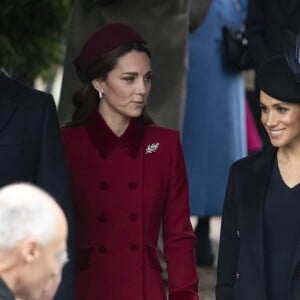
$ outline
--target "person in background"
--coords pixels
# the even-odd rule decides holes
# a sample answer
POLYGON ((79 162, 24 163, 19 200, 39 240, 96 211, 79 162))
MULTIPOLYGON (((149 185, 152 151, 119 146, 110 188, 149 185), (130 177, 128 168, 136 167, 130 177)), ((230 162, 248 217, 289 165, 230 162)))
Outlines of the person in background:
POLYGON ((157 243, 161 224, 163 229, 164 249, 167 263, 169 300, 198 300, 198 277, 194 255, 195 238, 191 224, 188 200, 188 187, 183 155, 177 131, 153 125, 146 115, 145 109, 151 88, 152 72, 150 58, 150 52, 144 39, 136 30, 124 23, 111 23, 97 30, 85 43, 79 55, 74 61, 78 75, 83 83, 82 87, 74 93, 73 100, 75 110, 71 123, 63 129, 63 135, 74 200, 77 246, 76 299, 85 300, 103 299, 108 300, 122 299, 127 300, 166 300, 166 296, 157 249, 157 243))
MULTIPOLYGON (((300 1, 296 0, 289 0, 285 1, 279 0, 249 0, 248 10, 245 24, 246 34, 248 41, 251 64, 255 73, 261 64, 267 59, 275 55, 283 54, 283 47, 282 38, 285 29, 297 33, 300 27, 300 1)), ((247 98, 251 109, 264 146, 268 146, 270 143, 269 139, 260 120, 259 90, 255 82, 255 88, 253 91, 249 92, 247 98)))
POLYGON ((206 15, 200 26, 189 35, 189 43, 186 105, 182 133, 182 141, 188 176, 190 191, 191 214, 198 217, 198 222, 195 229, 197 239, 196 254, 198 266, 211 266, 214 262, 214 256, 209 236, 209 221, 211 216, 217 216, 221 215, 228 171, 232 162, 246 155, 246 129, 245 106, 245 94, 242 73, 234 69, 224 61, 222 49, 222 27, 227 26, 233 29, 239 29, 243 23, 247 8, 247 0, 230 1, 226 0, 212 0, 206 15))
POLYGON ((260 93, 261 121, 269 137, 271 145, 262 152, 235 162, 232 166, 230 172, 222 217, 222 221, 217 275, 216 300, 229 300, 234 299, 279 300, 286 299, 297 300, 300 296, 299 274, 300 252, 300 221, 299 217, 300 205, 299 199, 300 195, 300 93, 299 35, 293 47, 288 46, 285 54, 277 55, 268 59, 258 68, 257 81, 260 93))
POLYGON ((70 256, 70 262, 64 271, 62 283, 56 296, 56 300, 73 300, 72 289, 73 291, 74 263, 73 257, 74 253, 74 245, 73 222, 72 215, 73 211, 70 197, 69 184, 65 164, 64 150, 55 105, 52 96, 43 92, 35 90, 7 76, 0 70, 0 166, 0 187, 16 182, 25 181, 36 185, 42 188, 53 196, 57 202, 62 208, 67 217, 70 230, 68 245, 68 249, 70 256))
POLYGON ((19 183, 15 184, 11 184, 0 189, 0 300, 7 300, 21 299, 40 300, 52 300, 60 281, 62 269, 68 259, 66 244, 68 231, 66 218, 62 210, 51 196, 42 190, 34 186, 27 183, 19 183))

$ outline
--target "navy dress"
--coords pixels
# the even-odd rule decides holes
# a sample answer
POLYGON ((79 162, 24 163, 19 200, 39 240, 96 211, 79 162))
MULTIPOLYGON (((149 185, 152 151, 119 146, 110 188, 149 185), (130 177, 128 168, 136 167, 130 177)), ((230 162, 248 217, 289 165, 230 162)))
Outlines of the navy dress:
POLYGON ((289 284, 292 279, 292 267, 294 254, 300 227, 300 220, 299 216, 300 206, 300 184, 296 185, 295 187, 291 188, 286 185, 281 177, 277 161, 275 159, 272 176, 266 199, 265 206, 264 220, 265 226, 265 254, 266 268, 267 300, 278 300, 289 299, 289 284))

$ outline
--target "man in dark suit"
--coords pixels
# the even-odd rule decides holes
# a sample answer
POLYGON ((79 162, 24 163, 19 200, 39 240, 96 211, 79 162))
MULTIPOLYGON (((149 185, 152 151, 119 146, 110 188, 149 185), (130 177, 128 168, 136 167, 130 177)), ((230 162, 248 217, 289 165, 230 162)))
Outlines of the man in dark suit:
MULTIPOLYGON (((14 182, 18 182, 22 181, 29 182, 41 187, 54 196, 58 203, 62 208, 67 216, 69 226, 72 231, 72 207, 69 194, 67 174, 65 168, 64 153, 54 101, 50 95, 30 88, 0 72, 0 183, 0 187, 14 182)), ((71 258, 71 263, 69 263, 64 273, 61 287, 56 298, 64 300, 72 300, 73 280, 73 259, 72 232, 71 233, 68 245, 71 258)))

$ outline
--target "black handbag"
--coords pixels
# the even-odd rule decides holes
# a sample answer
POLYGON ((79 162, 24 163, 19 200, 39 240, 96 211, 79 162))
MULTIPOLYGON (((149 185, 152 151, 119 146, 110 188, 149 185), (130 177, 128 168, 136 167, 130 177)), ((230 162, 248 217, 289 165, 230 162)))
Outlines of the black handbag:
POLYGON ((223 55, 226 62, 232 67, 238 70, 246 70, 252 68, 249 51, 248 45, 248 41, 243 30, 233 30, 228 28, 224 26, 222 29, 222 36, 223 40, 222 41, 223 55))

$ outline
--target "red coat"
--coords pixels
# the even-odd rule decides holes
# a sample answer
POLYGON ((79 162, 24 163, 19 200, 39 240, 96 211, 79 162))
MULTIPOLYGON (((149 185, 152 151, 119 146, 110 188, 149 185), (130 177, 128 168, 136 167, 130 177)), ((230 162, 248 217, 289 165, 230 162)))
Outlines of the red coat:
POLYGON ((75 218, 77 225, 77 265, 76 300, 165 300, 161 269, 156 247, 161 223, 162 220, 164 235, 164 248, 168 268, 170 300, 198 300, 197 289, 198 278, 193 253, 195 240, 189 217, 187 177, 178 132, 155 126, 148 126, 140 119, 134 119, 120 138, 116 137, 107 126, 100 115, 96 112, 85 126, 64 128, 63 133, 75 205, 75 218))

